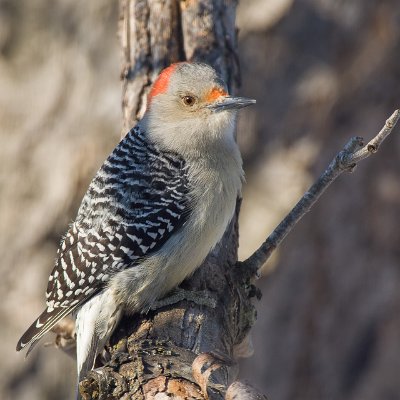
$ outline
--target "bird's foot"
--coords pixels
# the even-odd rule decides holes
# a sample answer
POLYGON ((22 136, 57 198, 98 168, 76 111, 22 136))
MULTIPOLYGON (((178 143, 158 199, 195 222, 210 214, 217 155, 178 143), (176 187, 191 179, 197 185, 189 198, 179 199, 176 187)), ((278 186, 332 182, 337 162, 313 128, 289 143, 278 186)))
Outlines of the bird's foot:
POLYGON ((150 308, 150 309, 154 311, 164 307, 172 305, 184 300, 192 302, 198 305, 205 306, 211 308, 215 308, 217 303, 216 297, 212 295, 210 291, 206 290, 198 291, 191 291, 180 288, 176 288, 175 290, 171 292, 165 297, 161 299, 154 302, 150 308))

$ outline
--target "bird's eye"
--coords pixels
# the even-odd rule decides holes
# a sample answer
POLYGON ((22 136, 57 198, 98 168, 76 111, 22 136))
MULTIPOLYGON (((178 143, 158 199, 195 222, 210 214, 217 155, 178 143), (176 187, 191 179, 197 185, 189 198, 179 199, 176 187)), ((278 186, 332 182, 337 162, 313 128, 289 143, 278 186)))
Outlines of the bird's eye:
POLYGON ((191 106, 190 107, 194 105, 196 100, 194 100, 196 99, 192 96, 187 95, 182 98, 183 103, 187 106, 191 106))

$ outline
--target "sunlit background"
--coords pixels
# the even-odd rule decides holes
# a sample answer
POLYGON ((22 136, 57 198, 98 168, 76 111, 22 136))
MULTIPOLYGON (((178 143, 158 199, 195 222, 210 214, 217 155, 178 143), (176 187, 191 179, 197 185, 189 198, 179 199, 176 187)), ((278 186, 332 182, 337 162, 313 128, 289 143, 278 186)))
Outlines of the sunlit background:
MULTIPOLYGON (((75 362, 56 349, 42 346, 53 339, 49 334, 26 359, 15 351, 16 341, 43 308, 46 283, 61 235, 76 213, 81 198, 97 168, 119 140, 121 127, 120 49, 117 37, 118 5, 116 1, 28 0, 0 0, 0 309, 0 399, 37 400, 73 398, 75 379, 75 362)), ((343 176, 330 188, 313 211, 293 231, 265 269, 263 278, 257 282, 264 295, 258 306, 258 320, 253 330, 255 354, 241 364, 241 375, 274 400, 371 400, 400 399, 400 166, 400 126, 376 156, 362 163, 352 175, 343 176)), ((240 94, 257 99, 257 105, 241 114, 238 139, 243 153, 247 177, 242 208, 240 258, 245 258, 261 243, 351 135, 374 136, 394 109, 400 107, 400 8, 397 0, 243 0, 238 7, 239 48, 242 76, 240 94)))

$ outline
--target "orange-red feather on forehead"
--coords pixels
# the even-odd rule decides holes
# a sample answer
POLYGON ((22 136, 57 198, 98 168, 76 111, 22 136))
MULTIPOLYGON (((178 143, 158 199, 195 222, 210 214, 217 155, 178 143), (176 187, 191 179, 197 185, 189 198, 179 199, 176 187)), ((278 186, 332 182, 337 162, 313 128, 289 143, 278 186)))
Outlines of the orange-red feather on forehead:
POLYGON ((150 92, 148 96, 148 103, 149 105, 153 97, 166 92, 169 84, 170 78, 173 73, 179 64, 180 63, 176 63, 172 64, 163 70, 162 71, 154 83, 150 92))
POLYGON ((208 94, 206 97, 206 101, 208 102, 212 102, 217 100, 218 99, 222 96, 227 96, 228 94, 225 90, 219 87, 214 87, 208 94))

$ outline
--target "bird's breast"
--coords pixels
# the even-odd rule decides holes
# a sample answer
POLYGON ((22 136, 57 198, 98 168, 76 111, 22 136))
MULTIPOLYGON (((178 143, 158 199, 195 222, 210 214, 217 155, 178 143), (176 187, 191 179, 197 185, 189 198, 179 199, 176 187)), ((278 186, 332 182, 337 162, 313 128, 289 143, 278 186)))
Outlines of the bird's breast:
POLYGON ((129 268, 115 277, 110 286, 118 289, 119 302, 125 304, 126 311, 130 313, 147 308, 158 298, 171 290, 178 285, 198 268, 209 253, 221 239, 234 213, 237 198, 240 193, 243 176, 240 156, 222 158, 216 162, 203 159, 196 163, 191 163, 188 169, 188 182, 190 189, 188 196, 191 200, 191 210, 190 215, 182 227, 168 239, 166 243, 157 251, 133 268, 129 268))

